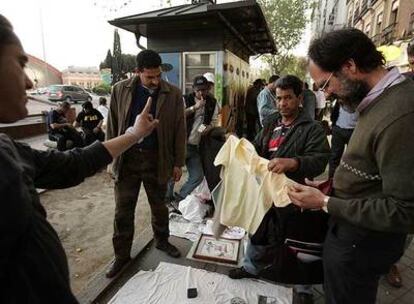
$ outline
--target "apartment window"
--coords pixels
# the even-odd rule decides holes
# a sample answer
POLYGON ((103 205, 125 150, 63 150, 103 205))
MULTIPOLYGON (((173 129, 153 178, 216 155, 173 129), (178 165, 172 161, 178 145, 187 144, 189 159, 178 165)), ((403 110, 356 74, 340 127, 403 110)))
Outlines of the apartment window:
POLYGON ((383 18, 383 12, 382 12, 378 14, 377 17, 376 32, 378 35, 381 31, 382 24, 383 18))
POLYGON ((365 27, 365 31, 364 31, 367 36, 370 37, 371 28, 371 24, 369 22, 365 27))
POLYGON ((216 57, 215 53, 184 53, 184 61, 185 73, 184 80, 185 78, 184 89, 186 95, 192 91, 192 86, 194 77, 197 76, 202 75, 207 72, 211 72, 215 75, 216 57))
POLYGON ((392 2, 392 6, 390 18, 390 25, 397 23, 397 19, 399 3, 399 0, 395 0, 392 2))

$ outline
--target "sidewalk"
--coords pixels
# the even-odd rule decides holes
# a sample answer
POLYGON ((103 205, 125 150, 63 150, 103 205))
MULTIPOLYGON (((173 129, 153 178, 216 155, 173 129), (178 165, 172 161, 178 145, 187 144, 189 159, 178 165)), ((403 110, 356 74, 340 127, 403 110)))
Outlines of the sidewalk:
MULTIPOLYGON (((397 303, 406 304, 410 304, 414 303, 414 244, 411 244, 399 262, 398 267, 401 273, 403 281, 403 286, 400 288, 395 288, 389 285, 383 277, 380 281, 380 285, 378 291, 377 302, 379 304, 397 303)), ((47 148, 42 144, 47 138, 47 134, 46 134, 21 140, 20 141, 28 144, 33 148, 41 150, 46 150, 47 148)), ((315 304, 324 304, 325 302, 323 298, 323 290, 321 285, 315 287, 315 304)), ((381 255, 381 252, 377 253, 381 255)))
MULTIPOLYGON (((389 285, 385 279, 386 278, 381 278, 378 292, 377 297, 377 303, 380 304, 413 304, 414 302, 414 244, 411 244, 398 264, 398 267, 402 276, 403 282, 403 286, 400 288, 395 288, 389 285)), ((315 304, 325 304, 323 297, 323 291, 322 286, 317 286, 314 293, 315 295, 315 304)), ((382 254, 379 251, 378 254, 382 254)))

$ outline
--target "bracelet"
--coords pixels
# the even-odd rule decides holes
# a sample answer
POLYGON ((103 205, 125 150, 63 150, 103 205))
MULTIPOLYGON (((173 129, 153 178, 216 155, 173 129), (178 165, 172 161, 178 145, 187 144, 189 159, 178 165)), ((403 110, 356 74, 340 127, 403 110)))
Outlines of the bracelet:
POLYGON ((139 144, 144 140, 144 137, 140 138, 135 134, 133 130, 135 129, 132 127, 130 127, 126 129, 125 134, 129 134, 133 136, 137 141, 138 145, 139 144))

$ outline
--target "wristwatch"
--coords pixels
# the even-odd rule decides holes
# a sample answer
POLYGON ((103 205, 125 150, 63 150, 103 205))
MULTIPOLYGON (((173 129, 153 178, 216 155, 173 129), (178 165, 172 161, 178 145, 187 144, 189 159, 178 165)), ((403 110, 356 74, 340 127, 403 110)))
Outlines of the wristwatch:
POLYGON ((327 206, 330 198, 329 196, 325 196, 323 200, 323 203, 322 210, 326 212, 327 213, 328 213, 328 209, 327 206))

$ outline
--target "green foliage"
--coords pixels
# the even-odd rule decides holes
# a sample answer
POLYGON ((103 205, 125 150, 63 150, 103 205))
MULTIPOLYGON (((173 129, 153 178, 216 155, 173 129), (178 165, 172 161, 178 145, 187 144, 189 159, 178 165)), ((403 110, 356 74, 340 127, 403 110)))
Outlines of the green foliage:
POLYGON ((136 65, 136 55, 126 54, 122 54, 122 70, 124 74, 127 73, 132 73, 135 71, 136 65))
POLYGON ((110 50, 108 49, 107 55, 104 61, 102 62, 101 62, 100 66, 99 66, 101 70, 107 68, 111 68, 112 66, 112 55, 110 50))
POLYGON ((111 70, 112 76, 112 84, 114 84, 118 82, 123 79, 122 66, 122 53, 121 48, 120 37, 117 29, 115 29, 114 34, 114 38, 113 53, 111 70))
POLYGON ((266 17, 269 27, 278 49, 278 55, 269 55, 263 56, 263 60, 269 64, 274 74, 286 74, 294 71, 304 75, 306 71, 302 71, 301 60, 295 58, 291 53, 295 46, 300 42, 308 21, 306 14, 307 10, 310 8, 311 0, 258 0, 266 17))
POLYGON ((104 95, 110 94, 111 90, 111 85, 103 83, 100 84, 92 89, 92 93, 93 92, 96 94, 101 96, 104 95))

